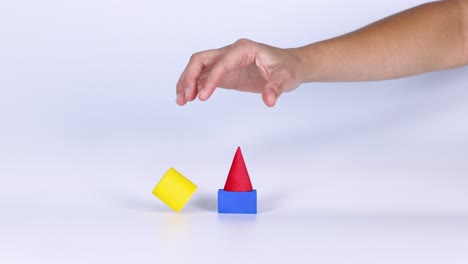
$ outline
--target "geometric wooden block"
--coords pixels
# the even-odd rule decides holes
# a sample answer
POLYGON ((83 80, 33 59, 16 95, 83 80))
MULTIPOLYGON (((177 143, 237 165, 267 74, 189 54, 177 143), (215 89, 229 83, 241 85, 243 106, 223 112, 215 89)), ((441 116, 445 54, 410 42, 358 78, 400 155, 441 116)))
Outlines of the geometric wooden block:
POLYGON ((182 209, 189 200, 197 188, 197 186, 184 176, 176 170, 174 168, 170 168, 163 176, 157 185, 153 189, 152 193, 169 207, 178 213, 182 209))
POLYGON ((256 190, 245 192, 236 192, 226 191, 222 189, 218 189, 218 213, 243 214, 257 214, 257 194, 256 190))
POLYGON ((227 191, 236 192, 244 192, 253 190, 252 184, 250 178, 240 147, 238 147, 232 162, 225 185, 223 189, 227 191))

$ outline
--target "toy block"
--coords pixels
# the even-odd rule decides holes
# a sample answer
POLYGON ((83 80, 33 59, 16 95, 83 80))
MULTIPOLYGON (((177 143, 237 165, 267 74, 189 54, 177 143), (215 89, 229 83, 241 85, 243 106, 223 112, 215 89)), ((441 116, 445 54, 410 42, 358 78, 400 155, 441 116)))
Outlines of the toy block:
POLYGON ((245 164, 240 147, 238 147, 233 160, 225 185, 223 189, 218 190, 218 213, 227 213, 250 214, 257 214, 257 191, 253 189, 248 171, 245 164))
POLYGON ((238 147, 233 160, 226 182, 223 190, 236 192, 249 191, 253 190, 249 175, 244 161, 240 147, 238 147))
POLYGON ((170 208, 177 212, 181 210, 189 200, 197 188, 197 186, 184 176, 176 170, 174 168, 170 168, 163 176, 153 190, 152 193, 170 208))
POLYGON ((227 191, 220 189, 218 192, 218 213, 244 214, 257 214, 257 194, 256 190, 245 192, 235 192, 227 191))

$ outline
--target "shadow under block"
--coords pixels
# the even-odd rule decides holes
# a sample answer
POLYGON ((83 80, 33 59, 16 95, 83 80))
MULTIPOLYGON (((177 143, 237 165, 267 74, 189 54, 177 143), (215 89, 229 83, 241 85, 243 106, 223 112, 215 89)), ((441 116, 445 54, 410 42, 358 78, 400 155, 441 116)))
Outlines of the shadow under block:
POLYGON ((218 189, 218 213, 244 214, 257 214, 257 194, 256 190, 245 192, 236 192, 226 191, 222 189, 218 189))
POLYGON ((155 187, 152 192, 152 193, 169 207, 178 213, 182 209, 189 200, 197 188, 197 186, 184 176, 176 170, 174 168, 170 168, 163 176, 159 182, 155 187))

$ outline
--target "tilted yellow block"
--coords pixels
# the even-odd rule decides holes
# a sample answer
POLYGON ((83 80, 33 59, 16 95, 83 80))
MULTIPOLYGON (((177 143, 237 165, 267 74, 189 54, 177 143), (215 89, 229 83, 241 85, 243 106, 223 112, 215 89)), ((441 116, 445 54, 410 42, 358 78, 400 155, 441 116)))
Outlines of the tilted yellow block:
POLYGON ((197 186, 188 179, 176 170, 174 168, 170 168, 163 176, 159 182, 155 187, 152 192, 159 199, 175 211, 178 212, 182 209, 191 197, 196 190, 197 186))

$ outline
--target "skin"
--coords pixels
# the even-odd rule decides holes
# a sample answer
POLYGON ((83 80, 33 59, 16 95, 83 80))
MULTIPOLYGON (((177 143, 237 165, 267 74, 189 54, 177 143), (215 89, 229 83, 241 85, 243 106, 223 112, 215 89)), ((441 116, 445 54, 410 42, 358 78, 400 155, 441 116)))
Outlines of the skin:
POLYGON ((247 92, 261 93, 264 103, 270 107, 274 106, 278 98, 282 93, 294 90, 303 83, 312 82, 332 82, 373 81, 400 78, 440 70, 468 65, 468 0, 449 0, 426 3, 401 12, 344 35, 296 48, 284 49, 271 46, 246 39, 241 39, 230 45, 217 49, 207 50, 193 54, 187 66, 181 75, 176 88, 177 97, 176 102, 181 106, 198 98, 203 101, 208 99, 217 87, 247 92))

